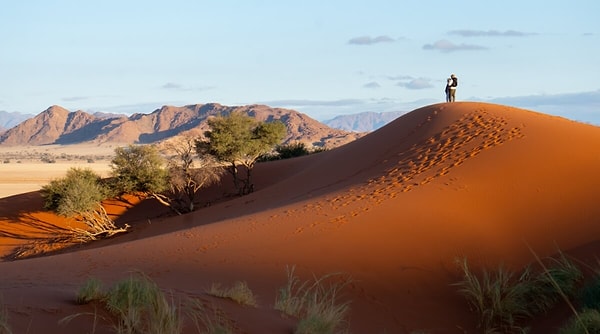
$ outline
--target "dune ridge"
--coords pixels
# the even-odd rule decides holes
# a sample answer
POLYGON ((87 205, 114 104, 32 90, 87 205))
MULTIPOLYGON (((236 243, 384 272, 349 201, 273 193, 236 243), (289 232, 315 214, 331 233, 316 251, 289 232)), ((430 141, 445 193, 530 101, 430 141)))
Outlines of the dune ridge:
MULTIPOLYGON (((258 164, 254 173, 256 191, 248 196, 216 202, 189 215, 173 217, 149 200, 121 211, 116 222, 132 222, 131 233, 61 254, 11 262, 1 262, 2 292, 16 332, 73 332, 89 330, 89 322, 77 321, 64 328, 56 324, 57 319, 82 310, 72 302, 77 287, 90 275, 114 283, 132 270, 141 270, 177 297, 194 296, 210 300, 203 292, 213 281, 227 284, 244 279, 259 297, 257 309, 248 309, 217 300, 242 333, 291 333, 295 320, 283 318, 272 307, 277 289, 285 283, 285 265, 295 265, 303 277, 341 271, 354 277, 344 297, 352 301, 348 328, 354 333, 400 333, 421 330, 432 333, 453 333, 474 332, 476 320, 451 284, 459 278, 454 259, 464 255, 476 265, 504 264, 515 269, 535 260, 526 245, 530 245, 540 257, 555 254, 558 249, 583 259, 598 252, 600 206, 596 204, 600 187, 600 128, 526 110, 491 104, 462 102, 427 106, 408 113, 376 131, 353 142, 329 151, 294 159, 258 164)), ((40 205, 30 194, 0 200, 0 229, 27 219, 40 205), (19 209, 22 214, 7 214, 19 209)), ((211 187, 200 196, 208 201, 223 192, 211 187)), ((531 332, 544 334, 549 329, 542 324, 531 332)))

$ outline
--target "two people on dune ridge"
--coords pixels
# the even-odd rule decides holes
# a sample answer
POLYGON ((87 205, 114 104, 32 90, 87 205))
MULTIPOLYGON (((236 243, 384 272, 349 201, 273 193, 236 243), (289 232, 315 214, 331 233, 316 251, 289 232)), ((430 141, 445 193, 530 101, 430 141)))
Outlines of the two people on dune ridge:
POLYGON ((455 102, 455 100, 456 88, 458 84, 458 80, 455 74, 451 74, 450 78, 447 79, 447 84, 445 88, 446 98, 446 102, 455 102))

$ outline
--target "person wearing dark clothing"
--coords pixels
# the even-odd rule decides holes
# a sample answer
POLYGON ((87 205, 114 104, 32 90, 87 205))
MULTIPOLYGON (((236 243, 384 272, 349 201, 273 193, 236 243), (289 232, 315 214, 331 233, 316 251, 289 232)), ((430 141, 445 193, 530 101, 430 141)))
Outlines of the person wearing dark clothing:
POLYGON ((458 80, 455 74, 452 74, 450 78, 451 78, 452 82, 450 85, 449 90, 449 102, 455 102, 456 90, 456 88, 458 84, 458 80))

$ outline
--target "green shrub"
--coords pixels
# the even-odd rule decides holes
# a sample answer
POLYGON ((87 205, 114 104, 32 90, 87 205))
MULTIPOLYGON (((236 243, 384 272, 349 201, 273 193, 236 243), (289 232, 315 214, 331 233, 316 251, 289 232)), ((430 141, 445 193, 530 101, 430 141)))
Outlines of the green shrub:
POLYGON ((569 321, 564 327, 560 329, 559 334, 600 334, 600 313, 598 310, 590 309, 585 309, 577 315, 573 316, 569 321))
POLYGON ((116 194, 140 192, 149 194, 160 193, 168 189, 168 171, 164 160, 155 146, 148 145, 131 146, 115 148, 115 156, 111 162, 112 174, 111 188, 116 194))
POLYGON ((65 177, 51 181, 48 185, 43 186, 41 190, 42 197, 44 198, 44 208, 48 210, 54 211, 63 216, 71 216, 96 210, 100 204, 102 200, 106 198, 107 190, 101 182, 101 178, 90 169, 74 168, 70 168, 67 172, 65 177))
POLYGON ((311 153, 304 143, 299 142, 297 143, 285 145, 281 145, 276 148, 276 152, 277 152, 280 159, 287 159, 307 155, 311 153))
POLYGON ((222 298, 228 298, 242 305, 256 306, 257 305, 255 296, 251 290, 248 286, 246 282, 236 281, 232 287, 228 288, 223 288, 218 284, 213 284, 207 293, 214 296, 222 298))

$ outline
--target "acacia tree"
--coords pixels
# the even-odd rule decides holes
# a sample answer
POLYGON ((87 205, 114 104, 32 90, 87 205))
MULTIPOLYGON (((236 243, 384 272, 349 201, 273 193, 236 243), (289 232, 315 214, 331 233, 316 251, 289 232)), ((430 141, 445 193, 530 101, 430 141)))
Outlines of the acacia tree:
POLYGON ((44 208, 55 212, 66 217, 74 217, 86 224, 89 230, 76 229, 72 229, 72 237, 78 241, 85 242, 95 240, 100 237, 107 237, 127 230, 127 225, 123 228, 118 228, 110 218, 101 203, 101 201, 108 197, 109 192, 107 187, 102 183, 102 179, 90 169, 71 168, 67 172, 65 177, 51 181, 48 185, 43 186, 41 190, 42 197, 44 198, 44 208))
POLYGON ((285 125, 281 121, 267 122, 259 122, 247 115, 237 112, 228 115, 209 119, 208 124, 212 129, 204 133, 206 140, 196 140, 196 148, 199 155, 209 154, 213 156, 219 161, 227 164, 227 171, 232 175, 235 188, 241 196, 253 192, 253 185, 251 181, 251 172, 258 158, 269 151, 284 138, 286 131, 285 125), (245 167, 246 175, 241 177, 238 169, 239 165, 245 167))
POLYGON ((112 182, 112 188, 116 195, 121 195, 127 193, 136 193, 155 198, 161 203, 170 207, 179 213, 176 209, 171 206, 169 199, 161 193, 169 188, 169 175, 165 161, 159 153, 157 147, 150 145, 130 145, 125 147, 119 147, 115 149, 115 156, 111 162, 112 173, 113 177, 112 182))
POLYGON ((189 137, 184 137, 178 141, 169 145, 169 148, 175 152, 174 159, 169 161, 169 171, 171 191, 175 200, 180 208, 189 212, 194 211, 194 200, 198 191, 203 188, 219 181, 224 171, 223 167, 217 164, 213 156, 209 155, 204 155, 195 160, 195 142, 193 138, 189 137))

